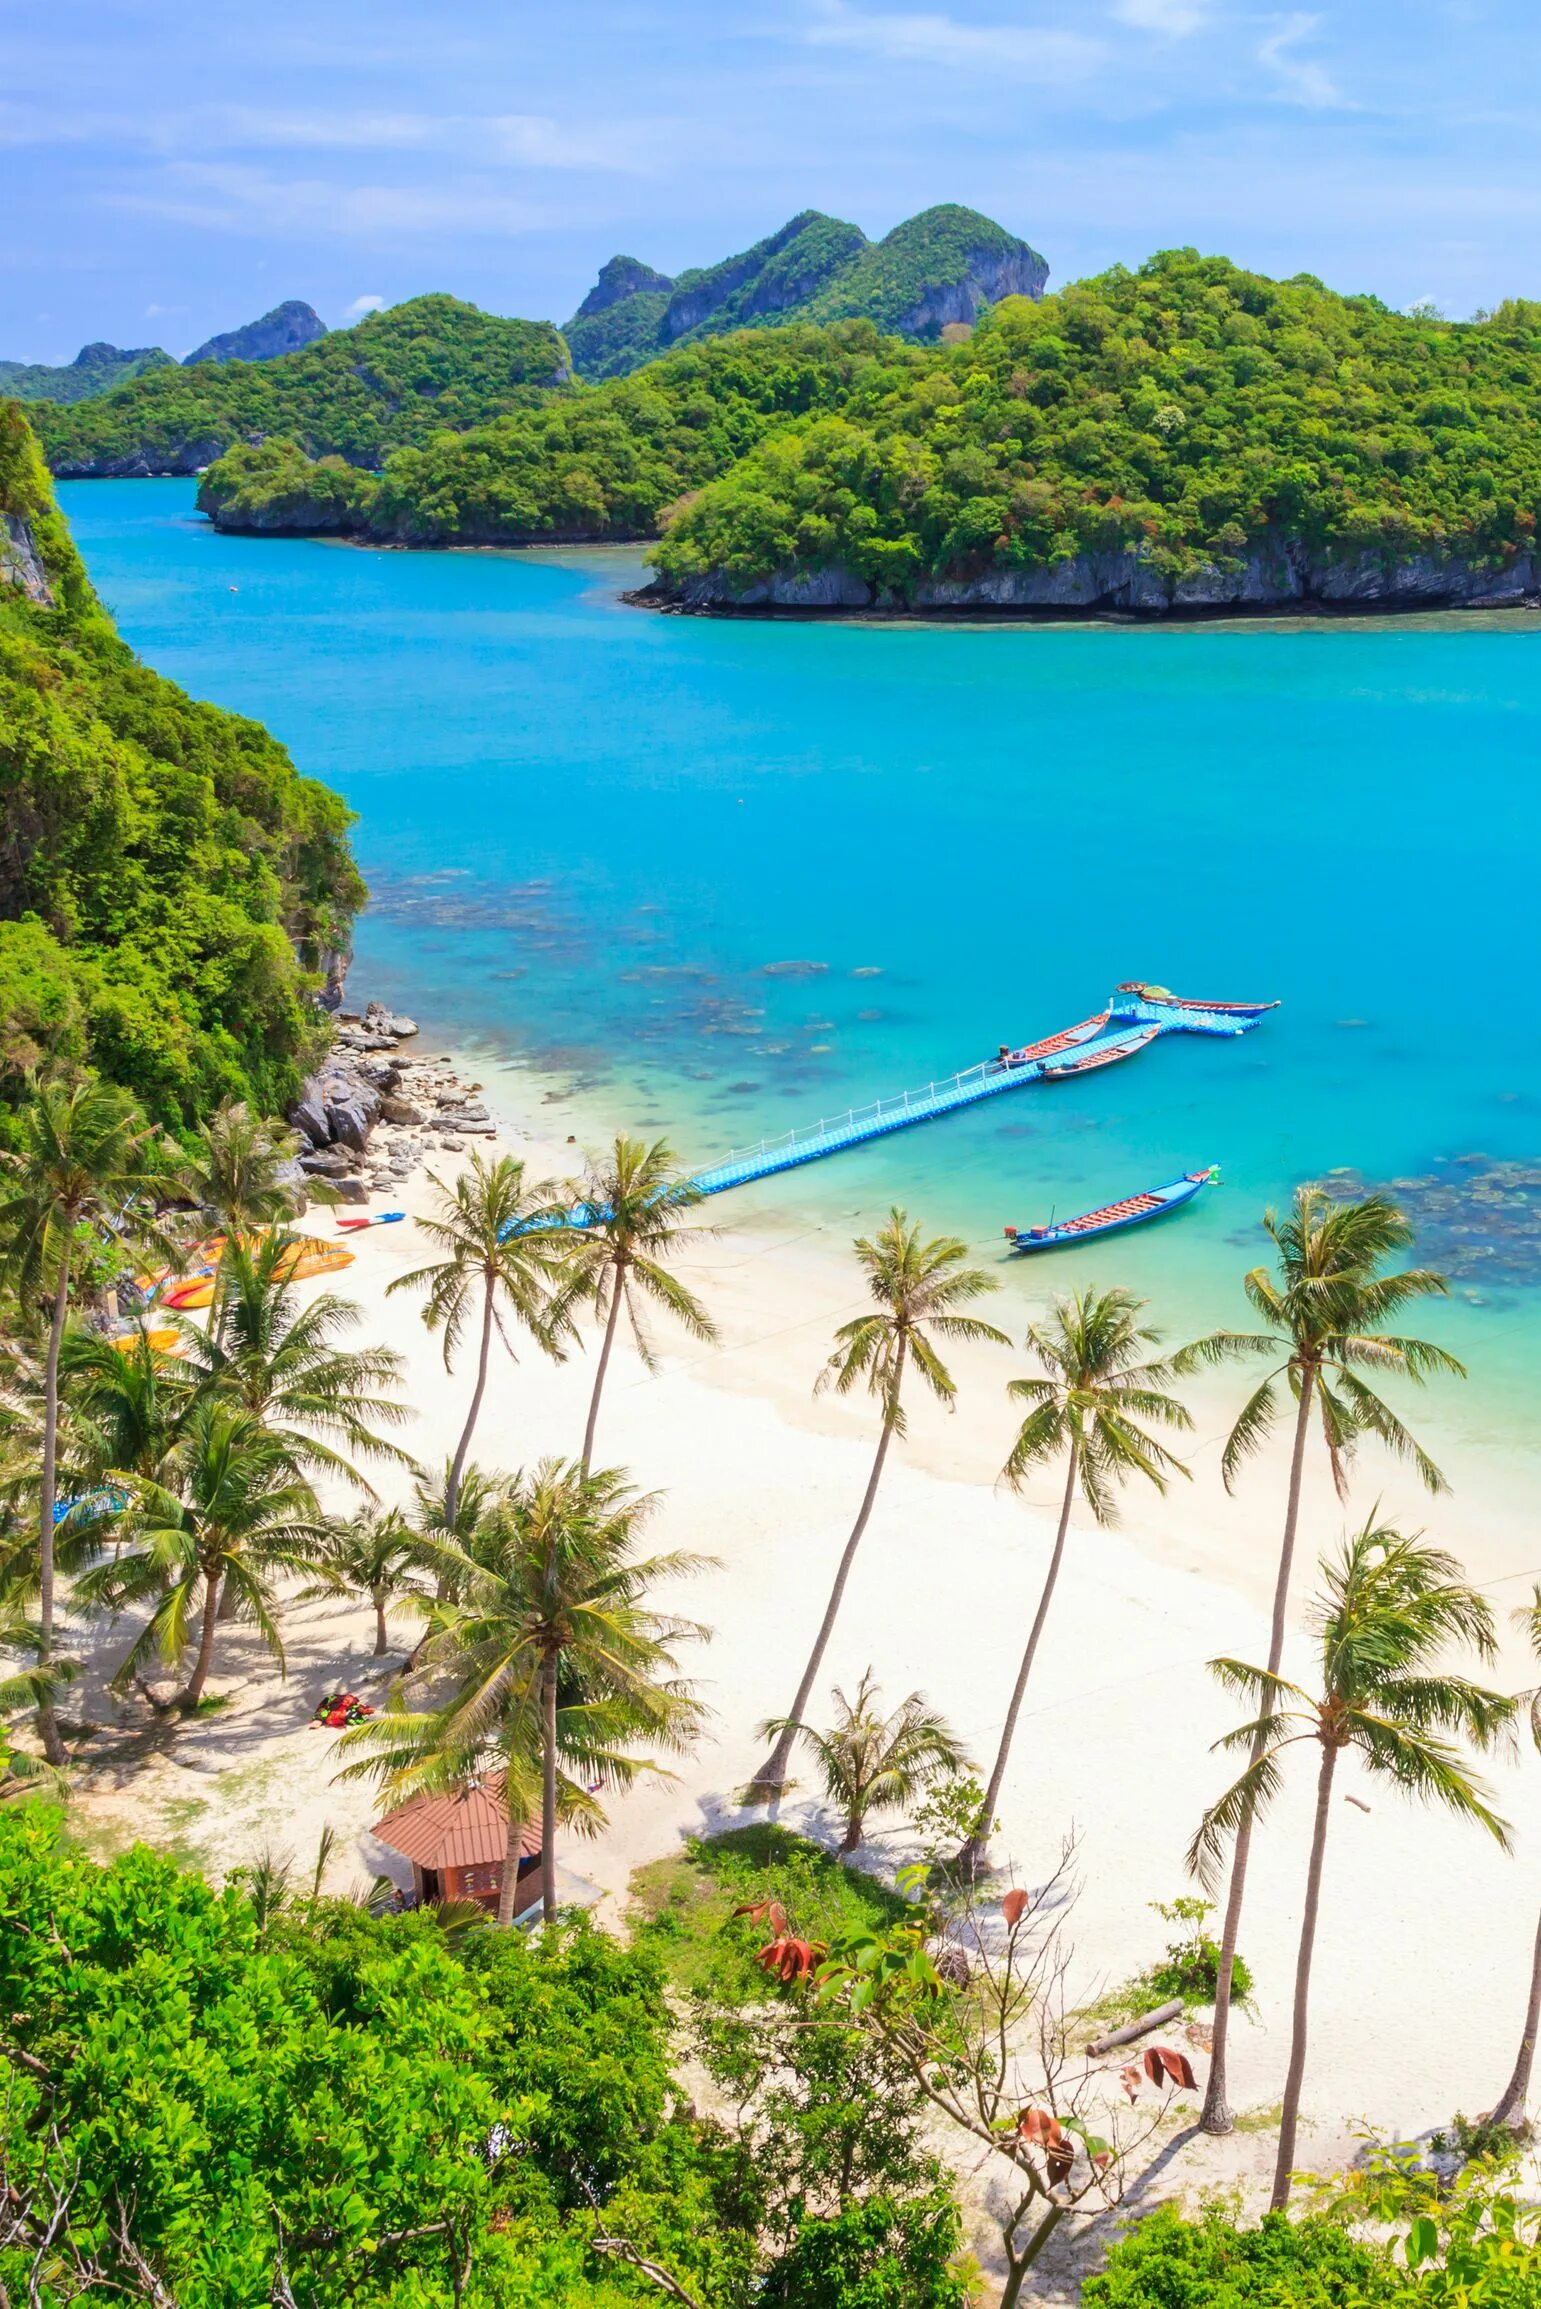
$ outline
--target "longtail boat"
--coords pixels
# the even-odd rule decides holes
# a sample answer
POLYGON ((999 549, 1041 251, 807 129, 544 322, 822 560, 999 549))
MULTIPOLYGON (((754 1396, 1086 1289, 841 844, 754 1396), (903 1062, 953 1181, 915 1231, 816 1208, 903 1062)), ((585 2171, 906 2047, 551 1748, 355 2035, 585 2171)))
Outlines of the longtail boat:
POLYGON ((1023 1253, 1054 1248, 1125 1229, 1164 1216, 1193 1199, 1205 1185, 1219 1183, 1218 1165, 1198 1172, 1184 1175, 1167 1186, 1133 1195, 1057 1224, 1025 1229, 1007 1225, 1004 1231, 1015 1253, 1023 1253))
POLYGON ((1082 1022, 1034 1043, 1015 1048, 1002 1044, 998 1054, 998 1065, 1013 1068, 1048 1058, 1088 1041, 1108 1024, 1110 1013, 1106 1010, 1082 1022))
POLYGON ((1131 994, 1150 1005, 1208 1012, 1226 1016, 1257 1018, 1279 1005, 1277 1000, 1249 1003, 1203 1000, 1181 997, 1162 986, 1141 982, 1122 982, 1115 991, 1121 994, 1131 994))
POLYGON ((1097 1044, 1078 1055, 1047 1062, 1042 1065, 1041 1074, 1044 1080, 1060 1080, 1090 1072, 1134 1054, 1154 1040, 1161 1030, 1157 1025, 1150 1025, 1109 1042, 1097 1044))

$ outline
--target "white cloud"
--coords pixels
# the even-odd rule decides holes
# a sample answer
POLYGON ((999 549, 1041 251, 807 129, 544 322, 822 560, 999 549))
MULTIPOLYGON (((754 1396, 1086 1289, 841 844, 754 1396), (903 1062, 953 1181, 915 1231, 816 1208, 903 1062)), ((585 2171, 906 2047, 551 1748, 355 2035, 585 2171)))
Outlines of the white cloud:
POLYGON ((348 306, 343 315, 345 321, 356 321, 368 313, 384 310, 385 300, 383 296, 373 293, 358 295, 348 306))
POLYGON ((1275 30, 1264 39, 1258 50, 1258 61, 1278 77, 1278 98, 1313 109, 1343 109, 1347 103, 1336 83, 1318 62, 1292 53, 1303 42, 1319 31, 1323 19, 1317 14, 1296 11, 1277 23, 1275 30))
MULTIPOLYGON (((412 149, 436 142, 447 124, 430 116, 389 113, 300 113, 245 106, 211 107, 205 121, 205 137, 243 146, 327 150, 412 149)), ((184 115, 182 126, 185 135, 188 124, 184 115)))
POLYGON ((843 0, 825 0, 803 36, 811 45, 846 48, 898 61, 953 68, 1001 71, 1046 82, 1084 77, 1104 61, 1104 43, 1072 32, 1022 27, 969 25, 941 13, 865 12, 845 5, 843 0))
POLYGON ((1135 28, 1175 37, 1184 37, 1198 30, 1207 20, 1207 9, 1195 0, 1115 0, 1113 12, 1118 20, 1135 28))
POLYGON ((501 155, 521 166, 558 170, 595 170, 619 173, 644 173, 659 140, 653 124, 611 123, 580 133, 569 131, 548 116, 506 115, 478 124, 490 132, 501 155))
POLYGON ((510 195, 485 181, 436 186, 340 185, 313 179, 283 179, 242 164, 210 164, 177 162, 164 172, 161 189, 110 196, 112 205, 134 212, 231 232, 261 236, 295 234, 388 242, 395 237, 450 232, 499 236, 544 229, 557 220, 548 208, 510 195))

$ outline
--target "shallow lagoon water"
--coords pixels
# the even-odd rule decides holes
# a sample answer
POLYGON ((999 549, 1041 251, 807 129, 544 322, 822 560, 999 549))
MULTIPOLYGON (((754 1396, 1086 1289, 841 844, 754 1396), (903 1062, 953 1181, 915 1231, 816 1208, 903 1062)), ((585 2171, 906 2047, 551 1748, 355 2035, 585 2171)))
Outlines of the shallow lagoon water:
POLYGON ((410 1004, 432 1034, 545 1067, 576 1087, 573 1112, 665 1127, 693 1160, 913 1085, 1100 1009, 1118 979, 1145 977, 1198 997, 1281 998, 1282 1009, 1237 1042, 1172 1038, 1086 1082, 1020 1092, 759 1188, 737 1207, 799 1218, 868 1216, 892 1198, 979 1241, 1218 1160, 1227 1182, 1180 1217, 1092 1253, 1033 1263, 1034 1286, 1115 1274, 1156 1297, 1173 1328, 1238 1316, 1238 1271, 1258 1255, 1257 1214, 1296 1180, 1346 1166, 1374 1181, 1427 1179, 1428 1255, 1453 1264, 1459 1293, 1441 1329, 1485 1374, 1483 1420, 1519 1432, 1541 1343, 1541 1103, 1536 1016, 1536 867, 1541 848, 1541 621, 1524 617, 1203 626, 901 627, 661 618, 620 603, 639 566, 629 555, 404 554, 300 541, 222 539, 194 514, 190 482, 69 484, 60 493, 93 577, 136 648, 195 693, 260 717, 361 813, 356 846, 376 899, 359 932, 354 991, 410 1004))

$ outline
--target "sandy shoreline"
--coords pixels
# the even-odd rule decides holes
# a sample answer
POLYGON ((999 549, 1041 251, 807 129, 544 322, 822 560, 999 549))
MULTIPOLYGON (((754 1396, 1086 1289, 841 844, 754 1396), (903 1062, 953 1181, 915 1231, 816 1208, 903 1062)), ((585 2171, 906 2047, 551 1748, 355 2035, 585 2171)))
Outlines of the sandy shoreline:
MULTIPOLYGON (((653 1542, 717 1555, 722 1566, 665 1599, 714 1627, 716 1640, 689 1663, 713 1711, 709 1735, 670 1785, 623 1798, 598 1844, 565 1846, 563 1861, 618 1913, 632 1869, 689 1832, 733 1818, 732 1793, 757 1758, 756 1723, 785 1709, 866 1475, 874 1427, 866 1404, 811 1394, 832 1330, 862 1303, 847 1245, 856 1222, 779 1226, 735 1215, 730 1197, 680 1268, 722 1327, 710 1349, 659 1330, 664 1367, 653 1376, 620 1344, 601 1422, 598 1456, 660 1495, 653 1542)), ((1224 1378, 1192 1391, 1194 1480, 1165 1499, 1130 1496, 1124 1527, 1108 1533, 1079 1522, 1005 1790, 997 1855, 1028 1885, 1049 1873, 1067 1832, 1079 1836, 1078 1984, 1088 1996, 1151 1963, 1168 1933, 1146 1904, 1188 1890, 1181 1856, 1226 1767, 1207 1747, 1236 1717, 1203 1666, 1217 1651, 1261 1658, 1283 1488, 1271 1460, 1228 1502, 1218 1479, 1218 1443, 1239 1386, 1224 1378)), ((1348 2149, 1355 2120, 1405 2134, 1490 2104, 1512 2064, 1541 1884, 1540 1769, 1525 1758, 1491 1773, 1517 1836, 1513 1861, 1480 1836, 1345 1779, 1373 1808, 1335 1807, 1319 1949, 1303 2157, 1325 2162, 1348 2149)), ((1052 1470, 1019 1499, 995 1484, 1015 1423, 1002 1389, 1021 1359, 984 1348, 954 1358, 961 1400, 953 1418, 916 1398, 910 1438, 892 1461, 822 1681, 849 1687, 870 1662, 892 1701, 922 1687, 987 1765, 1045 1563, 1058 1480, 1052 1470)), ((140 1833, 222 1872, 270 1845, 290 1848, 308 1870, 323 1824, 341 1832, 332 1885, 368 1880, 381 1858, 362 1833, 381 1806, 367 1788, 334 1786, 331 1736, 305 1726, 321 1688, 368 1674, 368 1613, 326 1605, 291 1616, 291 1679, 276 1685, 231 1637, 228 1710, 179 1736, 158 1759, 98 1772, 81 1805, 104 1847, 140 1833)), ((1258 1977, 1258 2016, 1233 2043, 1232 2094, 1240 2108, 1266 2112, 1280 2092, 1308 1815, 1308 1758, 1257 1846, 1242 1947, 1258 1977)), ((1349 1511, 1361 1518, 1374 1504, 1456 1549, 1502 1611, 1524 1599, 1541 1551, 1519 1500, 1482 1481, 1478 1452, 1463 1441, 1450 1459, 1454 1496, 1429 1502, 1405 1473, 1366 1453, 1349 1511)), ((401 1224, 355 1238, 356 1265, 331 1281, 362 1307, 361 1338, 387 1340, 410 1359, 408 1448, 430 1465, 447 1453, 465 1410, 468 1374, 448 1374, 412 1300, 385 1287, 426 1255, 415 1226, 401 1224)), ((490 1466, 577 1450, 593 1367, 585 1354, 557 1367, 531 1353, 497 1364, 475 1451, 490 1466)), ((529 1080, 467 1060, 508 1146, 543 1176, 571 1171, 580 1152, 529 1080)), ((1184 2152, 1162 2185, 1252 2175, 1272 2151, 1264 2131, 1184 2152)), ((1298 1600, 1344 1519, 1318 1469, 1303 1526, 1298 1600)), ((432 1191, 419 1173, 394 1206, 421 1211, 432 1191)), ((1507 1641, 1500 1682, 1526 1681, 1523 1653, 1507 1641)), ((1001 1319, 1017 1331, 1017 1303, 1002 1294, 1001 1319)))

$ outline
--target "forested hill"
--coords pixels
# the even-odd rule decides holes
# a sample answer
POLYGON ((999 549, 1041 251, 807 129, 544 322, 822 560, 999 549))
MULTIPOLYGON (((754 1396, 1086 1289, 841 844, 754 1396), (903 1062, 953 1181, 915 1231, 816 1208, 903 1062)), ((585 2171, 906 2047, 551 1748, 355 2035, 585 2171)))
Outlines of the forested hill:
POLYGON ((467 428, 568 380, 569 358, 560 333, 548 323, 501 319, 446 295, 413 299, 274 359, 224 359, 156 370, 72 408, 38 403, 31 412, 49 464, 59 477, 194 472, 239 441, 276 435, 296 440, 314 455, 336 454, 362 466, 377 466, 390 449, 424 441, 437 430, 467 428))
POLYGON ((337 459, 313 460, 283 441, 236 449, 211 468, 200 485, 199 505, 227 529, 351 533, 408 543, 623 539, 653 536, 670 507, 733 466, 769 433, 800 418, 845 408, 876 363, 895 376, 923 372, 925 354, 879 334, 868 322, 749 331, 682 348, 637 374, 558 396, 462 434, 439 434, 423 447, 395 451, 378 477, 337 459))
POLYGON ((613 257, 564 332, 579 374, 592 381, 626 373, 678 345, 746 327, 865 318, 888 332, 933 340, 947 324, 971 324, 983 307, 1007 295, 1041 295, 1049 269, 1036 250, 975 210, 947 203, 908 219, 875 245, 854 225, 807 210, 745 252, 670 279, 630 257, 613 257))
POLYGON ((0 401, 0 1069, 0 1123, 42 1065, 88 1066, 135 1091, 154 1117, 173 1126, 206 1112, 226 1095, 245 1096, 274 1112, 292 1095, 317 1036, 310 992, 331 953, 343 947, 364 892, 348 848, 349 811, 332 791, 298 775, 287 753, 260 725, 196 701, 136 661, 96 599, 72 545, 20 403, 0 401))
POLYGON ((84 345, 69 365, 55 366, 0 359, 0 394, 28 401, 49 400, 65 405, 98 395, 151 370, 175 366, 170 355, 158 347, 124 349, 100 340, 84 345))

